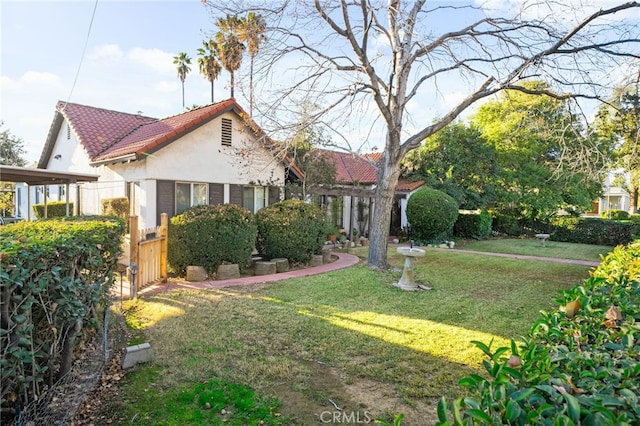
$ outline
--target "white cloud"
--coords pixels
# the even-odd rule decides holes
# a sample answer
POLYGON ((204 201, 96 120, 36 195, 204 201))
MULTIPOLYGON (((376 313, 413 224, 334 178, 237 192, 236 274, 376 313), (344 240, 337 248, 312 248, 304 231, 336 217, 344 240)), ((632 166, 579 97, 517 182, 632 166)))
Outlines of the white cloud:
POLYGON ((146 49, 137 47, 127 51, 127 58, 134 62, 161 72, 166 72, 174 69, 175 65, 173 63, 173 55, 156 48, 152 49, 146 49))
POLYGON ((26 91, 30 92, 44 90, 52 90, 62 88, 62 80, 58 75, 48 72, 28 71, 17 79, 13 79, 7 76, 0 76, 0 88, 4 92, 26 91))
POLYGON ((173 81, 161 81, 157 83, 154 85, 155 89, 161 92, 175 92, 179 87, 178 83, 173 81))
POLYGON ((95 47, 92 51, 88 56, 89 59, 96 60, 102 60, 106 59, 117 60, 121 59, 124 55, 122 50, 119 45, 115 44, 106 44, 95 47))

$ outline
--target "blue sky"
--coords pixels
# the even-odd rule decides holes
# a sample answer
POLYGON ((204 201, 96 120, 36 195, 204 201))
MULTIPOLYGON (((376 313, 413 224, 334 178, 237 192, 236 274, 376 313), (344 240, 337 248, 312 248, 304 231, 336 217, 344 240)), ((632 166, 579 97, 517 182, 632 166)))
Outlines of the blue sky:
MULTIPOLYGON (((181 87, 172 58, 180 51, 186 51, 192 58, 192 69, 185 82, 185 101, 187 105, 210 103, 210 84, 197 70, 197 49, 213 27, 207 10, 199 0, 165 1, 118 1, 102 0, 98 2, 85 54, 75 86, 74 81, 79 66, 95 3, 93 0, 69 1, 4 1, 0 2, 1 29, 0 119, 4 121, 3 128, 24 140, 29 162, 38 159, 49 129, 57 101, 62 100, 133 113, 140 111, 145 115, 161 118, 182 112, 181 87)), ((215 96, 218 101, 228 96, 228 74, 215 81, 215 96)))

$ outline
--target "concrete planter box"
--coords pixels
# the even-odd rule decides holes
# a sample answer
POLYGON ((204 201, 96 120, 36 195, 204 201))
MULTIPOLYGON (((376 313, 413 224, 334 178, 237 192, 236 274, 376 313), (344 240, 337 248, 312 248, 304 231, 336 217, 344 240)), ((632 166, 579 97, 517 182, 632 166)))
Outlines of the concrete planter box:
POLYGON ((240 272, 238 264, 224 264, 217 267, 216 278, 218 280, 224 280, 231 279, 240 278, 240 272))
POLYGON ((201 266, 187 266, 186 271, 186 280, 192 282, 207 281, 207 274, 205 268, 201 266))

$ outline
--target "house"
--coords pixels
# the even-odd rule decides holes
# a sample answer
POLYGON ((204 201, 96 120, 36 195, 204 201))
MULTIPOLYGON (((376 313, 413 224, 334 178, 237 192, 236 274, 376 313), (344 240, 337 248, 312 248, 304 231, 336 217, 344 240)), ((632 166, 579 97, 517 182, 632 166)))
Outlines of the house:
POLYGON ((609 172, 605 178, 603 184, 602 196, 593 203, 593 210, 586 215, 599 215, 610 210, 621 210, 629 212, 631 209, 631 197, 627 189, 629 186, 631 177, 629 173, 625 173, 621 170, 609 172))
MULTIPOLYGON (((377 170, 375 164, 380 158, 381 153, 369 153, 362 156, 350 153, 327 150, 320 150, 319 155, 335 169, 335 183, 331 185, 318 186, 314 191, 317 198, 317 203, 322 206, 331 222, 341 229, 352 239, 355 232, 361 236, 368 236, 370 223, 375 207, 374 202, 377 177, 377 170)), ((395 235, 408 226, 406 211, 407 201, 414 192, 424 185, 424 181, 411 181, 400 179, 396 187, 390 227, 390 234, 395 235)))
MULTIPOLYGON (((254 212, 267 205, 279 201, 288 171, 299 173, 298 169, 289 163, 287 158, 274 155, 270 149, 272 142, 232 98, 166 118, 160 119, 67 102, 59 102, 37 168, 58 171, 95 174, 99 176, 98 181, 75 185, 69 195, 76 211, 85 214, 101 214, 101 200, 116 197, 129 197, 132 214, 138 215, 141 229, 158 226, 161 213, 167 213, 171 217, 194 205, 231 203, 241 205, 254 212)), ((68 197, 53 186, 48 192, 49 199, 60 199, 68 197)))

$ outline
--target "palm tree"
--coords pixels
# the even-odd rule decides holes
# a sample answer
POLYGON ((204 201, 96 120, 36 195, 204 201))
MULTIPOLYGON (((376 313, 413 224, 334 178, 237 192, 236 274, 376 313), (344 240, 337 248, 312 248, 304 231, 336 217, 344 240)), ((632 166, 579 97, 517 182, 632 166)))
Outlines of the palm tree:
POLYGON ((199 70, 208 80, 211 84, 211 102, 214 103, 214 82, 218 77, 222 68, 217 59, 217 55, 218 47, 215 40, 211 39, 207 41, 203 41, 203 47, 197 50, 199 56, 198 60, 199 70))
POLYGON ((218 49, 218 56, 224 69, 230 73, 230 94, 232 99, 234 97, 235 73, 240 67, 242 60, 242 55, 245 48, 244 44, 239 40, 238 31, 241 20, 236 16, 227 14, 227 18, 218 18, 217 25, 220 29, 215 38, 218 49))
POLYGON ((177 71, 179 80, 180 79, 182 86, 182 99, 183 109, 185 108, 184 89, 184 83, 186 76, 191 70, 189 66, 191 63, 191 58, 184 52, 179 52, 178 55, 173 58, 174 59, 173 63, 177 65, 177 71))
POLYGON ((239 40, 246 43, 248 52, 250 57, 250 116, 252 116, 254 97, 253 77, 254 71, 254 59, 259 49, 260 44, 266 40, 264 33, 266 29, 266 22, 262 15, 253 12, 249 12, 246 18, 242 19, 239 29, 239 40))

